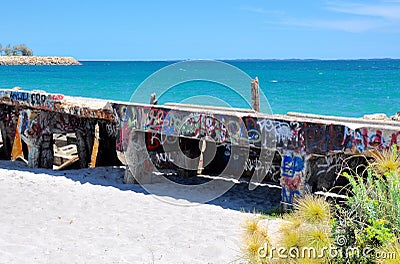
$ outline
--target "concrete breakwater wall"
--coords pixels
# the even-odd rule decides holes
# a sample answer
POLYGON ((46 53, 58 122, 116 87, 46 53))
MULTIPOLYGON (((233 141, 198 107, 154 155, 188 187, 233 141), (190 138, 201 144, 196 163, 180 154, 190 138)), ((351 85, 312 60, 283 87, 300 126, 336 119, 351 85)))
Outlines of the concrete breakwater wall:
POLYGON ((400 122, 395 120, 371 120, 359 118, 329 117, 291 113, 284 115, 266 115, 243 109, 230 109, 189 105, 147 105, 72 97, 56 94, 49 94, 43 91, 0 90, 0 127, 3 141, 2 154, 4 158, 11 158, 15 141, 20 138, 24 147, 24 155, 31 168, 52 168, 54 157, 54 134, 75 133, 80 167, 88 167, 93 161, 94 153, 96 166, 126 164, 129 168, 125 178, 126 182, 148 182, 154 169, 173 169, 185 174, 201 172, 230 178, 247 177, 253 182, 271 182, 282 186, 282 202, 292 203, 294 197, 303 193, 308 189, 313 191, 327 190, 333 186, 338 172, 344 165, 343 161, 350 156, 348 165, 355 168, 362 160, 354 155, 371 149, 384 150, 398 144, 400 132, 400 122), (200 164, 200 156, 204 157, 203 165, 200 164), (98 137, 95 133, 98 126, 98 137))
POLYGON ((81 63, 72 57, 68 57, 48 56, 0 56, 0 65, 81 65, 81 63))

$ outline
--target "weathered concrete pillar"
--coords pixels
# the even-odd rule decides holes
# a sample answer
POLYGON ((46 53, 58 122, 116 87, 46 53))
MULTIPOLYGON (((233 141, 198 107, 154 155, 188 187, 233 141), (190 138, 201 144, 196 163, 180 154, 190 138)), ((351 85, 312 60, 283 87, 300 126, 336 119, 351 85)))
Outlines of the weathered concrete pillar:
POLYGON ((89 164, 91 161, 91 156, 94 142, 95 126, 95 120, 85 119, 83 121, 84 125, 82 128, 77 130, 75 134, 76 134, 77 144, 77 148, 79 160, 80 168, 87 168, 89 164))
POLYGON ((52 123, 55 118, 55 113, 44 111, 22 111, 20 116, 21 128, 20 133, 22 138, 28 147, 28 166, 31 168, 46 168, 51 169, 53 166, 54 155, 53 146, 53 136, 51 126, 52 123))
POLYGON ((130 169, 129 165, 127 165, 125 166, 124 183, 129 184, 136 184, 138 183, 135 178, 131 170, 130 169))
POLYGON ((145 184, 152 183, 152 173, 154 169, 154 166, 149 156, 147 151, 145 137, 145 133, 140 131, 133 131, 131 136, 126 154, 127 169, 124 178, 124 182, 128 184, 138 183, 145 184))
POLYGON ((299 197, 305 194, 305 190, 306 170, 306 160, 305 155, 292 151, 286 151, 282 158, 281 173, 281 178, 282 194, 281 201, 285 209, 292 204, 295 200, 295 198, 299 197))
POLYGON ((57 114, 50 112, 45 111, 41 111, 39 115, 39 119, 41 131, 39 138, 38 145, 40 149, 39 158, 40 160, 39 167, 43 168, 52 169, 53 167, 54 156, 53 145, 52 123, 55 118, 57 118, 57 114))
POLYGON ((44 168, 51 169, 53 168, 54 157, 53 142, 53 134, 49 133, 48 134, 44 134, 41 136, 40 143, 41 141, 40 148, 40 158, 39 156, 40 162, 40 168, 44 168))
POLYGON ((45 168, 49 169, 53 168, 54 155, 53 146, 53 141, 52 134, 46 134, 40 136, 37 140, 35 144, 28 145, 28 167, 33 168, 45 168))
POLYGON ((34 145, 31 145, 27 148, 29 148, 28 159, 28 167, 31 168, 39 168, 40 166, 40 151, 39 147, 34 145))
POLYGON ((1 107, 0 108, 0 128, 2 137, 3 145, 3 153, 0 154, 0 158, 1 157, 5 159, 10 159, 11 157, 12 147, 15 135, 16 128, 18 120, 18 116, 15 113, 15 108, 12 108, 8 106, 3 106, 1 107))
POLYGON ((0 127, 2 138, 3 145, 2 150, 2 154, 1 152, 0 157, 6 159, 10 159, 11 155, 12 145, 11 141, 8 135, 7 136, 6 126, 4 122, 2 121, 0 121, 0 127))

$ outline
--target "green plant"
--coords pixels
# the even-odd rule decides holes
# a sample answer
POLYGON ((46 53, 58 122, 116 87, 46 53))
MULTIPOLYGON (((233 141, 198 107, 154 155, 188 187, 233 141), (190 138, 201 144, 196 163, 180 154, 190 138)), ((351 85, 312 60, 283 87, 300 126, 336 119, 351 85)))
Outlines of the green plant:
MULTIPOLYGON (((397 167, 393 167, 389 170, 387 166, 381 164, 376 160, 367 168, 366 179, 356 174, 342 173, 349 181, 349 188, 351 191, 351 195, 347 202, 347 207, 358 210, 354 213, 356 220, 357 220, 367 225, 371 225, 378 219, 384 220, 388 228, 392 230, 396 237, 400 238, 400 204, 397 202, 400 201, 400 181, 397 167), (385 171, 385 175, 381 174, 385 171)), ((393 152, 387 152, 387 155, 393 156, 393 152)), ((383 159, 385 164, 387 159, 383 159)))
POLYGON ((380 219, 375 220, 374 218, 373 220, 371 220, 372 224, 368 226, 364 229, 362 233, 361 233, 356 236, 359 241, 360 246, 367 246, 376 248, 382 245, 395 243, 394 242, 396 241, 396 237, 388 227, 384 220, 380 219))
MULTIPOLYGON (((400 198, 400 161, 397 150, 397 146, 395 145, 390 149, 382 152, 374 151, 368 153, 374 159, 360 175, 353 170, 346 168, 347 172, 341 174, 348 179, 349 183, 346 187, 349 191, 350 196, 343 207, 337 208, 336 213, 336 220, 333 231, 335 238, 344 237, 347 244, 341 245, 343 250, 356 247, 360 249, 369 248, 374 251, 383 250, 392 244, 397 243, 400 236, 400 198)), ((378 260, 373 253, 367 256, 353 256, 349 259, 355 263, 376 263, 378 260)), ((343 259, 336 259, 335 263, 345 263, 343 259)))

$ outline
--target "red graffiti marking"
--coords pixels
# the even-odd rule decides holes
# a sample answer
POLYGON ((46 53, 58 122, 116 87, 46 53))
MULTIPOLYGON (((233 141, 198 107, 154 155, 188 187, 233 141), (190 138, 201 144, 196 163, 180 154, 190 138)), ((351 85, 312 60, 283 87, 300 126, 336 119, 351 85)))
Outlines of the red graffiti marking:
POLYGON ((51 98, 56 101, 62 101, 64 98, 64 96, 60 94, 56 94, 58 95, 51 95, 51 98))
POLYGON ((146 136, 146 145, 148 150, 150 151, 157 150, 160 146, 160 141, 161 141, 159 137, 161 135, 154 133, 147 133, 146 136))

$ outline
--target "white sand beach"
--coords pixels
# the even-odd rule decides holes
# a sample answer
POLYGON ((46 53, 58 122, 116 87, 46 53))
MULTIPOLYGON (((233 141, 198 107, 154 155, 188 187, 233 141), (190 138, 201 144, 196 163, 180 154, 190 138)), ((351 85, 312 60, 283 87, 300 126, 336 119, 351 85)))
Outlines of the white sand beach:
MULTIPOLYGON (((122 184, 123 169, 111 167, 70 171, 33 170, 26 168, 25 164, 18 162, 0 161, 0 263, 233 263, 240 263, 240 237, 242 220, 250 214, 241 211, 249 212, 255 207, 265 210, 279 204, 279 190, 262 187, 250 192, 244 184, 237 185, 224 195, 206 204, 198 204, 186 200, 187 206, 173 204, 179 199, 171 196, 161 198, 147 193, 140 185, 126 185, 122 184)), ((157 188, 175 188, 162 183, 157 188)))

